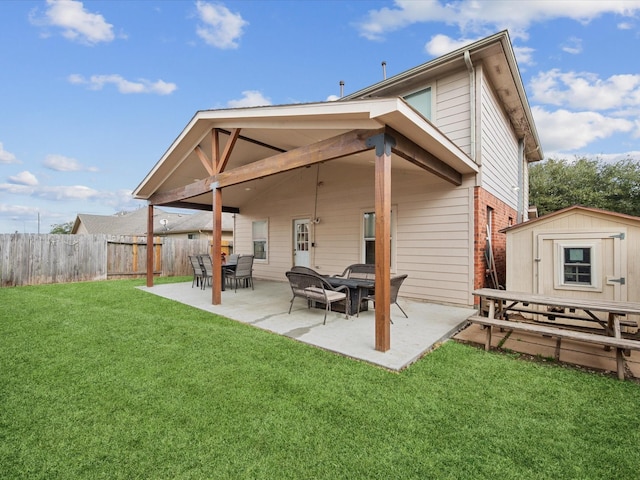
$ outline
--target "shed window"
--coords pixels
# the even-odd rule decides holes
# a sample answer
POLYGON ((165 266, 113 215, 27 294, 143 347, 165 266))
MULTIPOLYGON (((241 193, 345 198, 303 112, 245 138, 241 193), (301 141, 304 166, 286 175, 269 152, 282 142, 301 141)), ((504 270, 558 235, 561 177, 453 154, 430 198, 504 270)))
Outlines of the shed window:
POLYGON ((591 239, 592 241, 567 240, 554 240, 555 252, 554 257, 555 263, 554 288, 561 290, 602 291, 602 247, 600 239, 591 239))
POLYGON ((591 248, 583 247, 564 247, 564 283, 578 285, 591 285, 592 272, 591 253, 591 248))
POLYGON ((268 236, 268 221, 266 220, 252 221, 252 235, 254 259, 259 260, 267 260, 267 256, 268 246, 267 242, 268 236))

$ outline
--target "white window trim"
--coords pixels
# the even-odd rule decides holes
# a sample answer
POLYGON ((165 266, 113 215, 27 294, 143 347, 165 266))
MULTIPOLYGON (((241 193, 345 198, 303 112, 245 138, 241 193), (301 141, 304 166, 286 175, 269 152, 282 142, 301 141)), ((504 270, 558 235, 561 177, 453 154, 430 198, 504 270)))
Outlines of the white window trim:
POLYGON ((554 281, 554 289, 561 290, 602 292, 602 247, 600 239, 590 239, 590 241, 578 240, 558 240, 554 241, 554 266, 555 270, 554 281), (564 278, 564 252, 565 248, 587 248, 591 250, 591 285, 582 285, 569 283, 565 283, 564 278))
MULTIPOLYGON (((397 212, 398 210, 396 205, 392 205, 391 210, 391 236, 392 240, 391 245, 391 273, 396 273, 397 249, 397 212)), ((365 208, 360 211, 359 219, 360 223, 359 235, 360 241, 360 262, 365 263, 365 257, 366 251, 364 233, 364 213, 375 213, 375 208, 365 208)))

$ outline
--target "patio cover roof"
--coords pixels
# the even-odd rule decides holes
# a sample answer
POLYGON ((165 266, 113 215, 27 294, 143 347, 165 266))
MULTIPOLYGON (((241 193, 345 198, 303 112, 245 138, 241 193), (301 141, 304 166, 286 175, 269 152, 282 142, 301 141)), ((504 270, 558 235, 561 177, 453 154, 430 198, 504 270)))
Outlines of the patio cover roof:
POLYGON ((150 204, 209 210, 212 203, 211 188, 224 188, 224 210, 237 211, 252 196, 282 179, 282 173, 312 164, 339 158, 343 161, 365 163, 375 158, 374 146, 365 144, 367 139, 379 133, 391 134, 397 142, 393 150, 393 168, 426 170, 458 185, 463 175, 477 173, 478 166, 438 129, 399 97, 360 100, 199 111, 135 190, 134 198, 147 200, 150 204))

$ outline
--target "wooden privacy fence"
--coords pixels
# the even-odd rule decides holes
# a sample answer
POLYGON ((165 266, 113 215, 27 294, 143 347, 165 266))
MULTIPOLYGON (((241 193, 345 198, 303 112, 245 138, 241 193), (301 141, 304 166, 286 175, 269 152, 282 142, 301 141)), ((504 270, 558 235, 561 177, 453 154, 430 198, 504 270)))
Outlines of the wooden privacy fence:
MULTIPOLYGON (((142 277, 146 276, 147 241, 145 236, 83 235, 39 234, 0 234, 0 286, 4 287, 8 286, 31 285, 142 277)), ((192 275, 192 270, 187 256, 210 252, 210 241, 206 239, 192 239, 161 237, 154 237, 154 275, 167 276, 192 275)))

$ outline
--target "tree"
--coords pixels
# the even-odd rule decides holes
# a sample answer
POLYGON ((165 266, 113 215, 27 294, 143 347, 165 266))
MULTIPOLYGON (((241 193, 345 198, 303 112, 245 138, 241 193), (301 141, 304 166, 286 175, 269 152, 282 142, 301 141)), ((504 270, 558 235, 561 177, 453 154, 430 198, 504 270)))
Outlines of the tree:
POLYGON ((532 165, 529 171, 530 203, 537 206, 539 214, 542 215, 575 205, 598 208, 631 215, 640 216, 640 163, 629 158, 615 163, 609 163, 599 160, 581 158, 574 161, 551 159, 541 163, 532 165))
POLYGON ((75 221, 71 221, 67 222, 58 224, 53 224, 50 233, 53 234, 70 234, 73 228, 74 222, 75 221))

